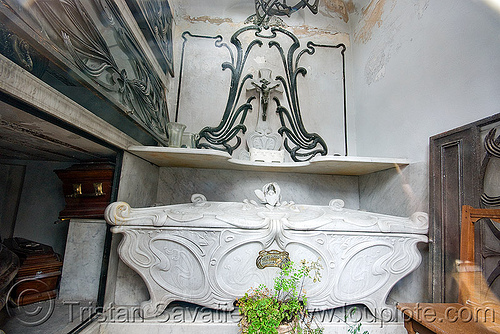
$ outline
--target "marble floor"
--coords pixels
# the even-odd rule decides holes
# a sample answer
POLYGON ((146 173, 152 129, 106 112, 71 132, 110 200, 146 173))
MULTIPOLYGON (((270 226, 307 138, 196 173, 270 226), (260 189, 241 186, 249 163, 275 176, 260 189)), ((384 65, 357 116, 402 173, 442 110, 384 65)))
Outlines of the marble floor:
MULTIPOLYGON (((163 333, 180 334, 202 333, 209 334, 236 334, 240 332, 237 323, 239 316, 234 319, 232 315, 216 311, 205 314, 208 310, 202 311, 193 306, 175 303, 167 309, 161 317, 153 319, 137 319, 123 322, 122 315, 115 314, 116 318, 109 314, 96 317, 94 322, 87 327, 75 329, 96 309, 91 302, 83 301, 78 302, 74 301, 54 300, 50 302, 43 302, 32 304, 22 308, 5 308, 0 311, 0 334, 66 334, 70 333, 87 334, 120 334, 124 333, 131 334, 159 334, 163 333)), ((335 311, 329 311, 318 315, 325 334, 332 334, 347 333, 348 329, 347 324, 338 317, 334 318, 333 314, 345 312, 339 309, 335 311)), ((370 334, 406 334, 402 322, 386 323, 366 320, 362 325, 362 330, 368 330, 370 334)))
POLYGON ((21 307, 6 306, 0 312, 0 334, 67 334, 80 325, 81 322, 86 319, 94 308, 89 302, 83 301, 75 302, 77 301, 68 302, 61 300, 52 300, 32 304, 21 307))

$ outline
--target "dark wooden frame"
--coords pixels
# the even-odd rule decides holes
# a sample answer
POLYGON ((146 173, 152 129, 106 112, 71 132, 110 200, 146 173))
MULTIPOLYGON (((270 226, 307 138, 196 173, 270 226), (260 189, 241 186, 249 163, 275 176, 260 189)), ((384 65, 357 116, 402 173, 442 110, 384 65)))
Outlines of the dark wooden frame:
POLYGON ((500 113, 446 132, 430 137, 430 152, 429 169, 430 181, 429 185, 430 197, 430 226, 432 277, 432 296, 433 302, 456 302, 458 298, 458 286, 449 275, 453 270, 455 260, 460 258, 460 233, 461 209, 463 205, 469 205, 475 207, 480 207, 480 197, 482 193, 482 163, 480 154, 482 145, 480 135, 482 128, 493 123, 500 122, 500 113))

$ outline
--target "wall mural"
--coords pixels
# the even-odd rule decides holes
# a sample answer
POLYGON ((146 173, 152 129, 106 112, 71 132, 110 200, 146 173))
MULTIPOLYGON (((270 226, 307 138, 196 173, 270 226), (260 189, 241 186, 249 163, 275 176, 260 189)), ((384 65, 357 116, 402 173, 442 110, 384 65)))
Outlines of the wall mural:
POLYGON ((52 60, 60 61, 86 86, 90 85, 111 101, 126 114, 153 136, 160 143, 167 145, 166 125, 169 121, 164 84, 149 61, 136 37, 115 2, 110 0, 92 0, 84 2, 77 0, 52 0, 46 1, 36 0, 28 4, 29 8, 23 8, 14 0, 0 0, 4 7, 40 36, 35 36, 52 56, 52 60))
MULTIPOLYGON (((276 130, 283 139, 283 146, 290 155, 291 159, 296 162, 310 160, 316 155, 326 155, 328 151, 326 142, 319 134, 308 132, 303 121, 298 93, 298 80, 300 74, 303 78, 307 73, 307 69, 300 64, 304 55, 314 56, 317 48, 338 49, 342 59, 342 85, 344 121, 344 131, 346 135, 345 76, 345 52, 347 47, 343 44, 331 45, 319 44, 309 41, 306 47, 302 49, 298 38, 291 32, 280 27, 275 26, 268 29, 255 25, 251 25, 240 29, 233 34, 230 39, 231 46, 224 42, 222 36, 210 36, 196 35, 187 31, 183 33, 183 43, 180 68, 176 117, 177 121, 179 110, 179 103, 181 99, 183 72, 186 46, 189 38, 214 39, 214 47, 227 49, 231 60, 222 64, 222 71, 230 70, 230 82, 229 93, 223 114, 220 123, 216 126, 205 126, 199 133, 197 148, 207 148, 225 151, 231 154, 242 144, 242 136, 247 130, 245 123, 249 111, 253 109, 251 102, 260 96, 259 103, 261 110, 260 116, 264 122, 272 107, 279 118, 280 128, 276 130), (281 73, 271 78, 270 69, 259 69, 260 74, 266 72, 267 78, 254 78, 253 74, 248 72, 247 62, 250 54, 256 47, 263 48, 266 43, 268 48, 276 51, 279 58, 281 73), (284 91, 283 102, 274 95, 272 104, 269 100, 269 90, 278 89, 278 85, 284 91), (244 92, 253 90, 253 95, 240 101, 244 92)), ((270 138, 269 133, 271 129, 263 128, 263 124, 258 124, 256 131, 270 138)))

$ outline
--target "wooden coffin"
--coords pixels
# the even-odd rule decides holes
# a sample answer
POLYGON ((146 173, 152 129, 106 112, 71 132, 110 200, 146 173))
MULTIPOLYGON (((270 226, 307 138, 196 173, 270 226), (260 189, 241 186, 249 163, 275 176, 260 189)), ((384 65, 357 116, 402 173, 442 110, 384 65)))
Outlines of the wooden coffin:
POLYGON ((77 164, 63 170, 55 170, 55 172, 62 181, 66 207, 59 213, 59 218, 103 218, 105 209, 110 202, 111 196, 113 175, 114 173, 114 166, 108 163, 90 163, 88 164, 77 164))

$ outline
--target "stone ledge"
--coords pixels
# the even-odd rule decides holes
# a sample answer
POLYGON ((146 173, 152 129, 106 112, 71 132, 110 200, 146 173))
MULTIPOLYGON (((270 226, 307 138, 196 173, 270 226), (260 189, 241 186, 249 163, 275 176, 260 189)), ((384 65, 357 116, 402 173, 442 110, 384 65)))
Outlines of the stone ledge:
POLYGON ((130 146, 128 151, 160 167, 180 167, 236 170, 251 171, 319 174, 342 175, 362 175, 410 164, 408 160, 404 159, 346 156, 317 156, 309 161, 305 162, 290 162, 276 163, 254 162, 244 160, 234 159, 226 152, 208 149, 177 148, 167 147, 145 146, 130 146))

